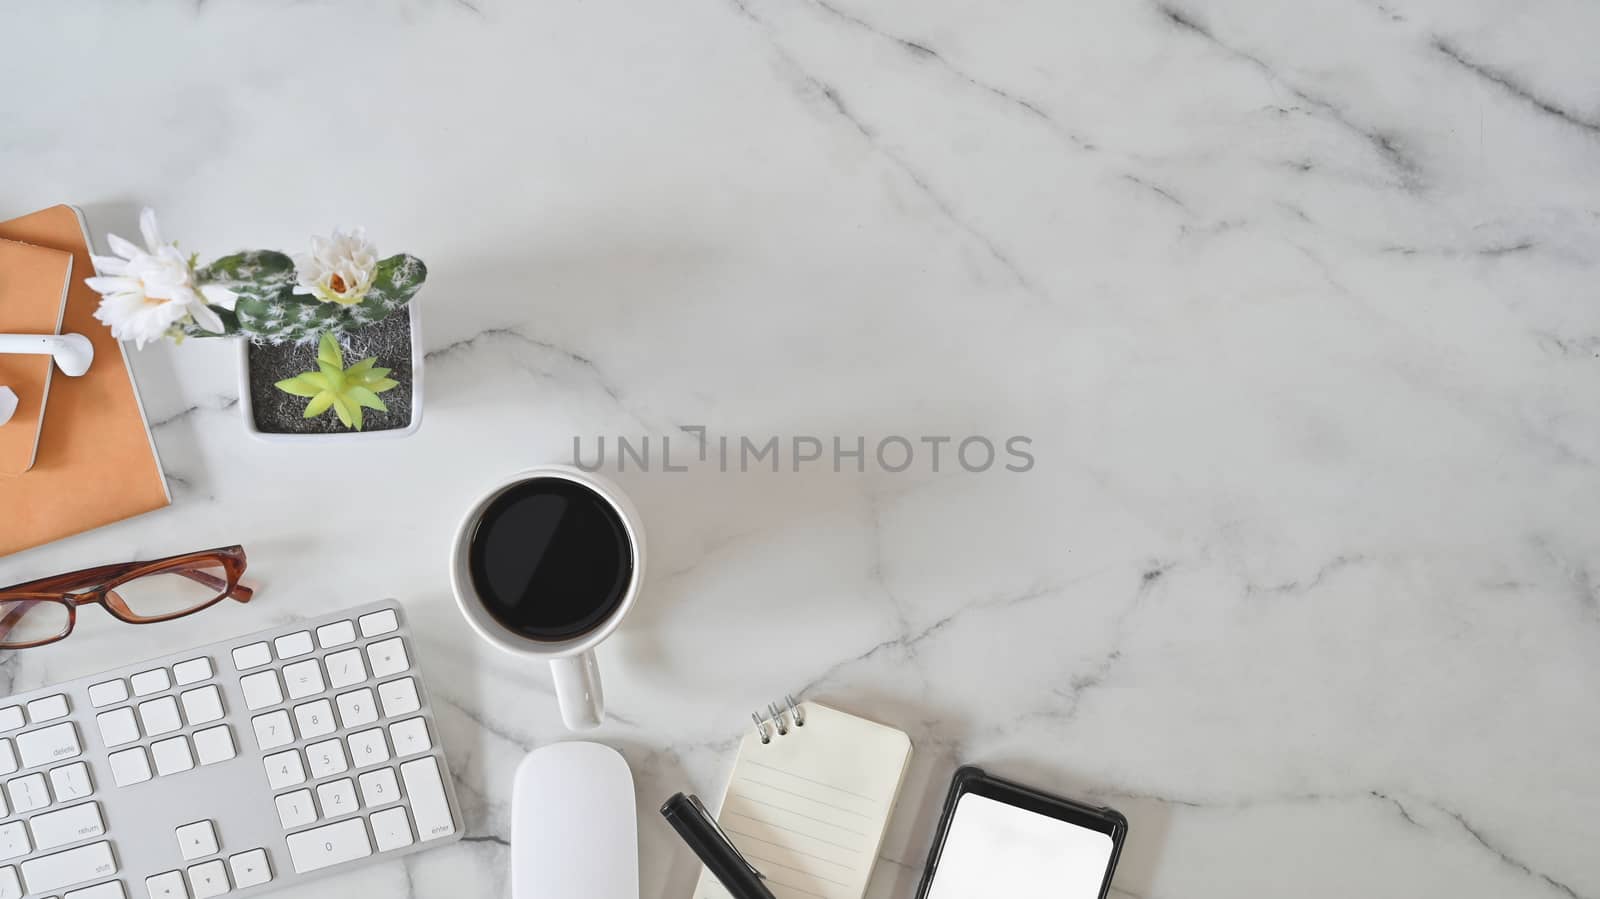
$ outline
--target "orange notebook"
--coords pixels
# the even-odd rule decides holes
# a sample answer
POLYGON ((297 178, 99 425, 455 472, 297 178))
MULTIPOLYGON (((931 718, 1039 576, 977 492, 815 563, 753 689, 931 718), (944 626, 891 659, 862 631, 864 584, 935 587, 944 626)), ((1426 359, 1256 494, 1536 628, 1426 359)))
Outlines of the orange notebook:
MULTIPOLYGON (((0 334, 58 334, 74 261, 68 252, 0 239, 0 334)), ((44 411, 55 368, 48 356, 0 353, 0 387, 9 388, 18 398, 14 416, 0 428, 0 478, 16 477, 34 465, 44 411)))
POLYGON ((87 374, 78 378, 55 376, 40 433, 37 457, 32 469, 14 478, 0 478, 0 556, 165 507, 171 500, 123 347, 93 315, 100 298, 82 279, 94 270, 89 254, 89 239, 79 211, 63 204, 0 224, 0 238, 70 252, 73 271, 61 331, 85 334, 94 344, 95 358, 87 374))

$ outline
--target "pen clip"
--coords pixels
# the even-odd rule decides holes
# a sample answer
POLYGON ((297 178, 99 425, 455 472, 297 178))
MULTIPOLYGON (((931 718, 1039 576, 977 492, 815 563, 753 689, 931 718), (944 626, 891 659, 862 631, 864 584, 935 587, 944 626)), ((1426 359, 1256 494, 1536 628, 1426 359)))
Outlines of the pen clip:
POLYGON ((750 873, 761 880, 766 880, 765 875, 750 862, 739 850, 724 830, 720 827, 720 823, 713 817, 698 796, 690 793, 687 798, 690 803, 697 811, 711 826, 743 865, 749 869, 750 873))

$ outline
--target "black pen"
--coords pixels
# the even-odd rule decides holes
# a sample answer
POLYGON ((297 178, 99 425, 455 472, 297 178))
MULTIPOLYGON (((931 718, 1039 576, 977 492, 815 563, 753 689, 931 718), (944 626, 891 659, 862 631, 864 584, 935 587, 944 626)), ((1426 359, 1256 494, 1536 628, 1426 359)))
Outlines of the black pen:
POLYGON ((705 866, 735 899, 777 899, 763 882, 763 876, 738 850, 696 796, 679 792, 672 797, 661 807, 661 813, 705 866))

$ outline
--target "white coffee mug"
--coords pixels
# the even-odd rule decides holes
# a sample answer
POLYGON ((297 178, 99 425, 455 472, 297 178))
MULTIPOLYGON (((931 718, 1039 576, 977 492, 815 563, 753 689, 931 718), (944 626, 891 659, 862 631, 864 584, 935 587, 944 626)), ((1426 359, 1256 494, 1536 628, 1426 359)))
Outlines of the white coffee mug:
POLYGON ((454 596, 467 622, 482 638, 501 649, 521 657, 549 661, 562 718, 569 729, 582 730, 598 726, 604 718, 604 699, 595 648, 615 631, 638 598, 645 560, 645 533, 636 510, 616 486, 605 479, 570 466, 547 465, 520 472, 482 495, 470 508, 458 528, 451 560, 451 577, 454 596), (470 569, 471 544, 480 519, 488 507, 505 492, 530 480, 547 478, 566 480, 587 487, 610 505, 622 523, 631 553, 631 574, 622 599, 611 612, 580 635, 559 641, 537 640, 510 630, 494 618, 479 598, 470 569))

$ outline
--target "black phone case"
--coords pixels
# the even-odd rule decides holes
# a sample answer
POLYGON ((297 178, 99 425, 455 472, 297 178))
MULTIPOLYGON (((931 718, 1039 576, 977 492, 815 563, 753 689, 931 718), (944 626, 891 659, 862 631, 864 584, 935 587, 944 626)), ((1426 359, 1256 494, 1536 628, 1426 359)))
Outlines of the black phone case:
POLYGON ((934 840, 915 899, 925 899, 932 886, 957 803, 964 794, 973 793, 1108 834, 1113 839, 1113 849, 1101 884, 1099 899, 1105 899, 1109 891, 1128 827, 1126 817, 1110 807, 1095 807, 1040 791, 1014 782, 991 776, 976 766, 963 766, 954 775, 934 840))

